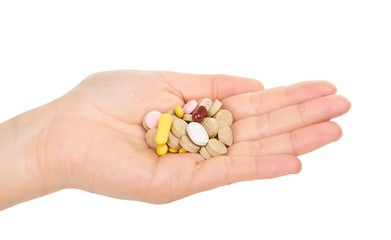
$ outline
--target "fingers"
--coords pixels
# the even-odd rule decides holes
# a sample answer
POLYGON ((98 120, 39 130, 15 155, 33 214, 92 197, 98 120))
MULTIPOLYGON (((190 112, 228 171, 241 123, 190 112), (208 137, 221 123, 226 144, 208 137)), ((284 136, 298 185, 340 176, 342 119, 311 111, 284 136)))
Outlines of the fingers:
POLYGON ((350 107, 350 102, 345 97, 337 95, 332 95, 330 96, 322 97, 298 104, 289 106, 258 116, 247 117, 239 120, 232 125, 232 130, 235 137, 235 142, 250 140, 253 140, 291 131, 298 128, 320 122, 327 121, 340 115, 348 111, 350 107))
POLYGON ((200 99, 206 97, 213 99, 217 99, 221 100, 230 96, 247 92, 254 92, 264 90, 263 84, 254 79, 245 78, 233 76, 216 74, 212 75, 190 74, 171 72, 160 72, 170 87, 179 91, 178 94, 186 101, 193 99, 200 99))
POLYGON ((224 107, 232 111, 235 119, 233 120, 237 120, 245 117, 259 115, 287 106, 300 103, 312 99, 336 93, 336 87, 332 84, 326 81, 310 81, 308 82, 302 82, 286 87, 281 87, 275 88, 253 93, 244 93, 239 95, 235 95, 224 99, 223 103, 224 107))
POLYGON ((298 156, 310 152, 330 143, 338 140, 342 136, 342 131, 339 125, 334 122, 324 122, 304 127, 287 133, 286 133, 271 137, 256 140, 239 142, 232 145, 228 150, 228 155, 237 156, 247 155, 256 156, 275 154, 290 154, 298 156))
POLYGON ((193 186, 196 192, 202 191, 237 182, 251 180, 260 179, 273 178, 289 174, 298 173, 301 169, 301 163, 299 159, 292 155, 271 155, 267 156, 222 156, 213 158, 203 162, 194 176, 193 186))

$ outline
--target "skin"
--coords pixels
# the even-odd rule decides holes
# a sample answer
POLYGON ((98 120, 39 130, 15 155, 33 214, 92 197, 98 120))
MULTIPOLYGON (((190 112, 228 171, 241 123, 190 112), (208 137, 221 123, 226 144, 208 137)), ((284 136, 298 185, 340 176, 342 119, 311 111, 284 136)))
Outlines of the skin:
POLYGON ((252 79, 223 75, 201 75, 166 72, 129 71, 124 70, 98 73, 88 77, 70 92, 48 104, 20 115, 0 125, 0 210, 65 188, 74 188, 122 199, 135 200, 158 204, 170 202, 200 192, 236 182, 277 177, 300 172, 301 163, 297 156, 314 150, 339 139, 342 133, 341 128, 329 120, 347 112, 350 107, 349 100, 336 94, 336 87, 327 81, 311 81, 265 90, 260 82, 252 79), (232 126, 234 141, 227 154, 204 161, 198 153, 168 154, 160 158, 144 141, 145 132, 141 123, 144 115, 151 110, 165 111, 193 99, 199 99, 205 97, 221 100, 224 108, 232 112, 235 121, 232 126))

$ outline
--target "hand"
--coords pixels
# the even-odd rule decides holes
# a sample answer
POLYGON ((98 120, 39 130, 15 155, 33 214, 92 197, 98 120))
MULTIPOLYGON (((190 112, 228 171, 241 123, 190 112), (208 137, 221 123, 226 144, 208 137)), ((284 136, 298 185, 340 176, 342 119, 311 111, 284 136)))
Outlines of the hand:
POLYGON ((337 124, 328 120, 348 111, 350 104, 344 97, 335 95, 336 89, 332 84, 324 81, 305 82, 286 87, 263 90, 263 85, 256 80, 222 75, 198 75, 167 72, 115 71, 95 74, 89 77, 69 93, 52 103, 55 114, 39 138, 37 165, 46 179, 57 184, 59 188, 78 188, 91 192, 119 198, 137 200, 154 203, 164 203, 176 200, 198 192, 241 181, 276 177, 300 172, 301 164, 297 156, 314 150, 340 138, 341 130, 337 124), (229 149, 228 154, 203 161, 199 154, 186 153, 182 154, 170 154, 160 157, 144 143, 145 131, 141 124, 143 116, 150 110, 166 111, 193 99, 199 99, 205 97, 222 100, 223 108, 230 110, 234 117, 233 131, 234 143, 229 149))

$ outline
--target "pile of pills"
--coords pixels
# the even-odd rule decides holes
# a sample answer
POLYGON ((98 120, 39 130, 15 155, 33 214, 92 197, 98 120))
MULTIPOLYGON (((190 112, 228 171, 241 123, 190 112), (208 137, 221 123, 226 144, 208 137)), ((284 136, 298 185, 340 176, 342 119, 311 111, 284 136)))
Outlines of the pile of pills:
POLYGON ((183 152, 200 153, 206 159, 227 153, 227 148, 233 144, 233 137, 231 127, 233 120, 232 114, 227 110, 221 109, 222 103, 218 100, 213 101, 207 97, 198 101, 194 100, 189 101, 182 107, 178 105, 174 110, 170 110, 163 114, 155 110, 151 111, 144 116, 143 121, 143 125, 147 132, 145 138, 149 147, 156 149, 156 153, 160 156, 164 156, 167 152, 174 153, 185 153, 183 152))

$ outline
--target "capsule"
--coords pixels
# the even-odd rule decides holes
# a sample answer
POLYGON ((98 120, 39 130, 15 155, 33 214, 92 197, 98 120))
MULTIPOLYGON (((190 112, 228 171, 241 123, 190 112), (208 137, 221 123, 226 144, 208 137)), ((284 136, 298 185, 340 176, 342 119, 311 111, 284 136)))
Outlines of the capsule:
POLYGON ((184 112, 181 106, 177 105, 175 108, 175 113, 177 117, 182 118, 184 116, 184 112))
POLYGON ((162 145, 167 143, 168 137, 170 130, 172 122, 172 118, 170 114, 169 114, 166 113, 161 115, 159 122, 155 139, 155 141, 158 145, 162 145))
POLYGON ((159 156, 163 156, 167 153, 168 149, 168 148, 167 144, 161 144, 163 145, 158 145, 157 149, 156 147, 156 152, 159 156))
POLYGON ((201 122, 205 117, 207 113, 207 109, 203 106, 198 106, 194 111, 192 115, 192 118, 194 122, 201 122))

